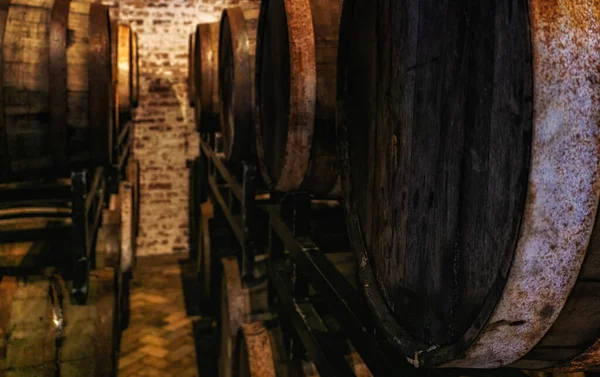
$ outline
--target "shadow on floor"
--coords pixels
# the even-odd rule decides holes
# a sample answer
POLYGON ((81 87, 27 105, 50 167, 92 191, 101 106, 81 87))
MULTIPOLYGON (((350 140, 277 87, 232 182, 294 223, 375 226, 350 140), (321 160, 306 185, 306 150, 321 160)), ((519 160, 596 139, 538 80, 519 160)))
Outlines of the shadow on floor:
POLYGON ((188 259, 181 259, 178 261, 181 272, 181 281, 184 293, 185 307, 188 316, 197 318, 192 322, 195 340, 196 354, 196 358, 200 377, 218 377, 218 360, 219 340, 217 322, 215 316, 216 311, 211 305, 201 300, 201 285, 197 277, 195 261, 188 259))

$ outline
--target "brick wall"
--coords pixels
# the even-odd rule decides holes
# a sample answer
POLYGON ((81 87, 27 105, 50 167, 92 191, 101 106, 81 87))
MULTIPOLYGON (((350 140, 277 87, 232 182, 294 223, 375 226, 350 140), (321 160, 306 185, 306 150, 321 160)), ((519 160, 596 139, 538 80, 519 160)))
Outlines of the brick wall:
POLYGON ((105 0, 105 4, 112 6, 111 15, 119 17, 122 22, 130 23, 139 38, 140 90, 139 106, 135 114, 135 142, 134 153, 140 161, 141 173, 140 236, 138 240, 138 251, 139 255, 164 254, 188 251, 188 184, 189 174, 185 161, 198 155, 199 141, 195 131, 192 110, 188 105, 186 82, 187 70, 188 36, 198 23, 218 20, 222 8, 237 1, 195 0, 105 0))

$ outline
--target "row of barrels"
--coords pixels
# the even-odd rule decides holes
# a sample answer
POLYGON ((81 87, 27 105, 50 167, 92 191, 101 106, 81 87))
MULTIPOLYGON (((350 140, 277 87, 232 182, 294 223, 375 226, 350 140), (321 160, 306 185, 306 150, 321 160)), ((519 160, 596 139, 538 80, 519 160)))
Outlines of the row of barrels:
POLYGON ((111 24, 106 6, 93 2, 81 0, 28 1, 4 0, 0 3, 0 106, 0 182, 7 182, 64 176, 70 170, 110 165, 113 161, 113 148, 121 126, 131 119, 131 107, 137 103, 139 88, 137 53, 137 36, 125 25, 111 24))
POLYGON ((129 325, 129 284, 135 263, 135 235, 133 209, 133 184, 122 180, 117 194, 111 194, 110 203, 102 213, 102 226, 97 235, 93 264, 94 268, 89 275, 87 299, 84 305, 76 304, 71 300, 72 282, 63 276, 64 268, 61 263, 65 257, 58 254, 70 248, 71 237, 64 235, 42 240, 0 244, 0 375, 8 377, 32 376, 49 377, 116 377, 120 344, 120 333, 129 325), (10 268, 27 272, 14 274, 4 273, 10 268), (57 263, 44 264, 44 260, 55 258, 57 263))
MULTIPOLYGON (((44 181, 70 186, 69 173, 76 170, 87 169, 91 172, 102 166, 107 174, 119 163, 116 149, 120 135, 131 118, 131 110, 136 105, 138 93, 137 39, 128 26, 110 22, 108 8, 95 1, 83 0, 0 0, 0 184, 18 187, 44 187, 44 181)), ((95 246, 91 256, 87 301, 83 304, 71 301, 72 287, 67 266, 70 253, 80 235, 60 233, 58 222, 67 230, 73 221, 72 203, 57 209, 55 197, 46 203, 25 198, 25 203, 2 203, 16 206, 15 212, 21 211, 17 219, 2 218, 2 227, 19 227, 20 222, 46 223, 48 238, 0 244, 0 375, 10 377, 24 376, 65 377, 111 377, 116 375, 120 333, 128 321, 128 285, 135 258, 135 237, 138 219, 136 215, 137 181, 140 177, 137 163, 131 156, 119 174, 123 176, 108 205, 102 212, 101 227, 96 234, 84 234, 95 246), (45 218, 28 218, 27 208, 36 205, 50 207, 45 218), (54 211, 69 214, 57 219, 50 214, 54 211)))
POLYGON ((194 39, 190 84, 200 133, 221 131, 227 160, 258 159, 265 182, 275 191, 305 190, 317 195, 336 193, 343 197, 349 231, 365 296, 383 334, 402 356, 417 367, 492 368, 510 366, 535 369, 588 370, 600 367, 600 221, 596 218, 600 194, 600 26, 598 1, 534 1, 492 0, 453 2, 375 0, 279 0, 265 0, 223 10, 220 23, 198 25, 194 39))

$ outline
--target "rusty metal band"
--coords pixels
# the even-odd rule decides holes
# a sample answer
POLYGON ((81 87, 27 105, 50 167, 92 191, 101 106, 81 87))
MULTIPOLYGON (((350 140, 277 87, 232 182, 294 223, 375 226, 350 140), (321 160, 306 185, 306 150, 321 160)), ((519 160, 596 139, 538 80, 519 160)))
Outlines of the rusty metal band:
MULTIPOLYGON (((7 126, 5 121, 4 112, 4 65, 2 49, 0 49, 0 177, 6 178, 11 174, 10 157, 8 152, 7 131, 7 126)), ((4 46, 4 37, 8 12, 10 5, 10 0, 0 0, 0 46, 4 46)))
POLYGON ((51 16, 50 25, 49 58, 49 87, 51 91, 49 98, 50 118, 50 132, 52 156, 57 166, 61 169, 67 168, 67 114, 68 110, 67 79, 67 57, 66 53, 67 43, 67 38, 68 18, 70 7, 70 0, 56 0, 53 7, 51 16))
POLYGON ((89 22, 88 72, 89 82, 88 112, 90 129, 90 150, 92 154, 92 160, 95 166, 107 166, 112 159, 111 133, 110 118, 111 61, 110 48, 110 38, 109 34, 110 24, 107 7, 100 4, 94 3, 90 5, 89 22))

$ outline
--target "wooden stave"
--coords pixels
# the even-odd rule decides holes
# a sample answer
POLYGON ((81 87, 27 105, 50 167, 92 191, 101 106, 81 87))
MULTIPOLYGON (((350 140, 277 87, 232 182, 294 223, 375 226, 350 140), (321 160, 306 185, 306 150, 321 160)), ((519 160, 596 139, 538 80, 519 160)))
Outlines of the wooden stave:
MULTIPOLYGON (((477 344, 465 344, 462 353, 457 353, 444 346, 427 348, 428 344, 419 346, 414 343, 415 339, 403 329, 392 316, 377 286, 375 275, 370 263, 355 205, 349 200, 345 203, 349 215, 347 220, 356 257, 361 261, 360 275, 369 304, 380 326, 384 331, 385 335, 408 360, 416 365, 459 367, 493 368, 509 364, 524 356, 530 360, 522 360, 511 366, 539 368, 553 367, 566 371, 579 371, 597 368, 598 364, 598 343, 590 347, 587 353, 572 361, 564 360, 565 364, 542 362, 531 358, 532 354, 524 355, 529 351, 539 351, 536 347, 543 335, 549 335, 560 330, 555 319, 563 315, 555 312, 543 321, 536 322, 542 330, 536 333, 530 329, 527 336, 517 336, 513 333, 515 341, 504 348, 495 344, 506 340, 511 332, 507 330, 503 337, 492 338, 492 326, 477 339, 477 344), (526 361, 527 364, 520 363, 526 361), (502 357, 498 358, 499 353, 502 357)), ((545 7, 540 2, 529 1, 529 10, 534 13, 532 32, 534 47, 538 48, 535 57, 534 71, 538 80, 537 94, 545 94, 543 86, 548 84, 548 73, 565 62, 574 60, 578 71, 568 68, 574 77, 571 81, 559 82, 565 90, 587 70, 593 72, 592 68, 598 59, 595 55, 590 56, 589 51, 598 51, 598 39, 593 37, 586 39, 586 36, 597 35, 597 32, 591 32, 591 22, 587 16, 592 13, 597 14, 597 4, 590 2, 573 6, 545 7), (552 48, 552 54, 556 55, 556 60, 551 59, 554 55, 549 56, 543 45, 544 40, 556 40, 560 38, 556 30, 559 18, 564 24, 575 25, 575 30, 568 30, 569 37, 578 42, 572 42, 571 51, 569 56, 574 56, 580 53, 586 58, 568 59, 563 57, 552 48), (562 63, 555 61, 563 59, 562 63)), ((578 241, 573 241, 576 247, 570 259, 571 267, 561 267, 570 274, 568 283, 563 284, 558 291, 560 296, 558 300, 559 312, 565 302, 568 306, 572 298, 566 299, 575 283, 575 290, 583 281, 574 282, 583 256, 582 248, 587 245, 587 239, 592 232, 592 239, 597 238, 595 228, 591 229, 596 211, 598 191, 594 183, 591 190, 586 184, 582 192, 571 197, 578 197, 580 205, 577 210, 581 211, 583 220, 580 224, 583 231, 578 230, 578 241)), ((338 116, 342 125, 341 132, 342 137, 340 150, 346 198, 352 195, 353 188, 349 182, 351 178, 347 121, 345 112, 350 105, 346 103, 346 98, 338 94, 338 116)), ((509 299, 499 302, 488 324, 511 322, 517 327, 521 326, 520 320, 509 321, 498 316, 503 311, 505 317, 518 315, 520 307, 516 302, 511 303, 516 307, 511 310, 509 299)), ((596 154, 581 148, 576 152, 585 155, 578 162, 585 165, 585 169, 575 168, 581 177, 569 184, 575 185, 590 181, 595 182, 596 168, 590 164, 587 156, 596 154)), ((513 295, 519 291, 515 282, 519 276, 528 267, 525 260, 517 254, 520 265, 510 271, 509 277, 515 277, 504 287, 513 295)), ((366 6, 362 8, 364 12, 349 9, 359 1, 347 1, 342 23, 346 22, 345 29, 350 30, 352 11, 364 18, 368 12, 366 6)), ((597 124, 596 118, 584 116, 581 124, 590 128, 589 132, 585 130, 579 132, 585 135, 585 142, 594 146, 597 142, 588 136, 597 124)), ((596 254, 592 257, 589 251, 581 271, 585 271, 587 266, 595 264, 588 259, 598 260, 596 254)), ((592 97, 590 102, 598 103, 598 92, 586 87, 587 93, 592 97)), ((542 286, 547 288, 549 284, 535 284, 530 281, 526 285, 537 288, 537 292, 543 292, 542 286)), ((350 33, 342 31, 340 46, 348 42, 350 33)), ((342 81, 349 73, 339 69, 338 78, 342 81)), ((345 59, 349 59, 347 52, 341 54, 338 65, 345 59)), ((532 300, 527 304, 539 307, 539 301, 532 300)), ((338 85, 339 94, 344 92, 344 83, 338 85)), ((558 203, 564 203, 569 196, 565 196, 562 200, 554 199, 558 203)), ((549 148, 550 152, 546 151, 551 157, 556 151, 549 148)), ((542 153, 534 148, 533 155, 542 153)), ((568 330, 562 322, 562 331, 568 330)), ((560 264, 555 258, 553 263, 560 264)), ((545 353, 552 353, 548 348, 545 353)), ((544 98, 548 101, 548 95, 544 98)))
POLYGON ((195 37, 194 68, 194 74, 196 93, 196 102, 200 105, 196 107, 195 119, 197 130, 201 132, 215 132, 219 131, 219 117, 218 54, 218 50, 220 30, 220 22, 215 22, 211 23, 205 23, 197 25, 195 37))
POLYGON ((257 24, 259 3, 253 2, 242 5, 224 9, 221 18, 219 44, 219 76, 220 122, 221 133, 223 137, 223 150, 227 159, 234 162, 247 158, 252 158, 256 153, 256 148, 254 140, 254 79, 253 75, 255 61, 257 24), (230 108, 233 100, 236 109, 230 108), (226 58, 230 64, 225 64, 226 58))
MULTIPOLYGON (((257 153, 263 179, 274 190, 284 192, 303 190, 320 195, 339 195, 341 190, 335 138, 335 100, 337 49, 342 0, 306 0, 300 1, 268 0, 261 3, 257 40, 255 80, 256 134, 257 153), (284 119, 269 120, 273 125, 266 126, 267 118, 264 114, 272 112, 265 109, 262 100, 263 83, 272 83, 272 67, 263 67, 263 63, 268 63, 273 56, 277 56, 277 66, 289 66, 289 71, 284 70, 276 85, 284 90, 280 95, 270 95, 265 97, 285 97, 285 91, 289 88, 289 99, 283 105, 284 119), (268 21, 270 17, 281 18, 287 27, 287 33, 269 31, 271 26, 268 21), (289 52, 287 56, 281 56, 281 46, 270 45, 266 39, 280 35, 289 52), (280 127, 287 129, 271 140, 273 129, 280 127), (278 10, 272 11, 271 4, 279 5, 284 14, 278 14, 278 10), (262 69, 267 72, 263 80, 262 69)), ((270 106, 271 98, 265 103, 270 106)))
POLYGON ((13 77, 10 84, 1 79, 2 91, 11 97, 3 97, 0 127, 0 140, 2 163, 1 180, 6 182, 43 177, 49 178, 66 175, 70 169, 88 168, 107 164, 110 158, 111 130, 106 128, 109 122, 108 91, 109 72, 106 59, 110 47, 107 43, 108 37, 108 8, 100 5, 77 1, 66 2, 61 0, 56 7, 49 3, 28 6, 23 3, 10 5, 10 0, 2 3, 3 9, 0 13, 0 21, 4 51, 2 60, 3 77, 13 77), (15 123, 19 118, 26 119, 16 103, 6 104, 6 98, 15 98, 20 90, 24 96, 33 96, 34 90, 15 81, 17 74, 13 72, 16 68, 25 69, 26 64, 31 71, 24 75, 23 79, 31 79, 37 75, 41 77, 35 85, 42 85, 40 93, 46 93, 47 103, 42 99, 42 95, 29 105, 33 98, 25 99, 22 108, 28 108, 34 112, 29 115, 30 128, 42 130, 47 127, 46 122, 53 123, 51 135, 47 138, 36 130, 19 143, 46 143, 52 139, 55 144, 51 158, 41 145, 28 152, 25 144, 18 148, 20 157, 12 156, 17 152, 10 150, 19 136, 13 131, 22 128, 25 123, 15 123), (28 14, 38 17, 38 28, 45 28, 49 34, 38 34, 36 41, 49 46, 47 51, 42 48, 20 50, 30 52, 29 57, 48 61, 50 55, 56 57, 46 65, 20 62, 11 54, 23 54, 17 51, 28 39, 10 38, 11 33, 17 33, 19 26, 29 25, 24 20, 18 21, 14 17, 24 17, 28 14), (66 81, 66 87, 55 83, 49 74, 44 74, 45 68, 53 73, 58 83, 66 81), (11 66, 6 67, 4 56, 8 54, 11 66), (65 27, 69 29, 69 44, 67 47, 65 27), (46 79, 52 89, 44 88, 42 82, 46 79), (56 43, 49 44, 51 33, 56 43), (11 18, 10 8, 17 14, 11 18), (48 107, 50 112, 46 113, 43 106, 48 107), (33 119, 34 114, 39 114, 39 118, 33 119))
POLYGON ((90 279, 90 294, 88 304, 80 306, 69 303, 68 283, 57 276, 40 276, 18 277, 4 276, 0 282, 0 289, 3 293, 0 305, 3 309, 0 324, 0 333, 10 327, 9 337, 3 336, 1 346, 3 350, 0 360, 0 370, 8 377, 31 375, 53 377, 59 376, 70 377, 86 376, 101 377, 110 377, 116 374, 116 354, 119 332, 116 327, 114 285, 114 270, 108 268, 92 272, 90 279), (13 315, 21 312, 17 321, 13 315))

